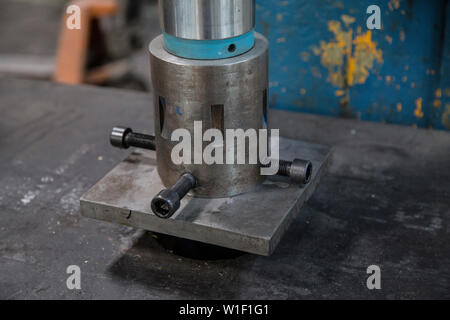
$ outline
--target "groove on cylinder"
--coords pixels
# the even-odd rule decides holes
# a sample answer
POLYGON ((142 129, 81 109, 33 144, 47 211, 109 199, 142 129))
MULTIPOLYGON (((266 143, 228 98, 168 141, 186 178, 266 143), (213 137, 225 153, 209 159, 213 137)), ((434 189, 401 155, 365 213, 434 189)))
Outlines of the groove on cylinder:
POLYGON ((213 128, 220 130, 224 135, 224 105, 222 104, 211 105, 211 116, 212 128, 213 128))

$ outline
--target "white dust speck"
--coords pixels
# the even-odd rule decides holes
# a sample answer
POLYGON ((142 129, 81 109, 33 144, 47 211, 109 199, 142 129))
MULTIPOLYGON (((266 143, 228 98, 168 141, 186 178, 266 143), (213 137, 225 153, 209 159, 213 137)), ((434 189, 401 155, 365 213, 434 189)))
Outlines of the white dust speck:
POLYGON ((21 201, 23 205, 27 205, 28 204, 38 195, 39 191, 28 191, 23 197, 20 201, 21 201))
POLYGON ((83 145, 82 147, 75 152, 69 157, 67 161, 60 166, 54 171, 56 175, 61 175, 68 169, 72 166, 83 156, 90 150, 90 146, 88 145, 83 145))
POLYGON ((59 175, 63 174, 67 168, 67 166, 62 166, 58 168, 55 170, 55 172, 58 176, 59 175))
POLYGON ((50 176, 45 176, 40 179, 42 183, 49 183, 54 181, 54 179, 50 176))
POLYGON ((61 205, 64 210, 70 214, 73 214, 79 210, 79 200, 82 193, 82 187, 78 186, 74 188, 70 191, 70 192, 64 195, 60 200, 61 205))
POLYGON ((430 227, 435 230, 441 229, 442 227, 442 219, 439 217, 433 217, 431 221, 430 227))
POLYGON ((274 185, 280 188, 287 188, 291 185, 289 183, 278 181, 265 180, 263 183, 265 185, 274 185))

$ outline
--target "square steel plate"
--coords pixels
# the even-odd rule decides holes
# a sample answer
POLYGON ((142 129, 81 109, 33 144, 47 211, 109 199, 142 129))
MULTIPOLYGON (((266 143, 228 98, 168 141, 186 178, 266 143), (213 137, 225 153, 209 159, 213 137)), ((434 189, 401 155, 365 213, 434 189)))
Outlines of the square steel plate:
POLYGON ((169 219, 161 219, 153 214, 150 207, 151 199, 160 191, 164 189, 156 169, 156 152, 137 149, 118 165, 81 197, 81 212, 83 216, 140 228, 147 230, 262 255, 269 255, 274 251, 282 236, 305 202, 315 190, 331 159, 331 147, 289 139, 280 138, 280 158, 287 160, 298 158, 311 160, 313 167, 313 173, 310 183, 301 187, 290 183, 288 178, 276 176, 269 176, 262 185, 252 192, 232 197, 211 199, 195 198, 188 195, 183 199, 179 210, 169 219))

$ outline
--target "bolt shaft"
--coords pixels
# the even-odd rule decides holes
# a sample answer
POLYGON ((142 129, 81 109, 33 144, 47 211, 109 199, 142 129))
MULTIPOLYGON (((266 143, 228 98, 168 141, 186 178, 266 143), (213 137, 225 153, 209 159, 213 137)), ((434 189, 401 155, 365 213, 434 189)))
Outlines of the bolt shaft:
POLYGON ((134 133, 131 128, 119 127, 114 127, 110 135, 110 141, 112 145, 119 148, 126 149, 130 147, 143 148, 141 149, 156 150, 155 138, 154 136, 145 134, 138 133, 134 133))
POLYGON ((177 193, 180 199, 182 199, 191 189, 195 187, 196 181, 194 177, 189 173, 183 173, 177 181, 169 190, 171 190, 177 193))
POLYGON ((152 150, 155 150, 156 146, 155 145, 155 138, 154 136, 138 133, 130 132, 124 137, 124 141, 127 146, 131 146, 133 147, 152 150))
MULTIPOLYGON (((298 159, 294 159, 293 161, 279 160, 279 167, 277 175, 289 177, 292 181, 297 183, 304 184, 308 183, 311 177, 312 173, 312 166, 311 161, 298 159)), ((270 165, 265 165, 263 166, 267 167, 270 165)))
POLYGON ((292 162, 283 160, 279 160, 279 169, 277 174, 280 175, 284 176, 288 176, 289 178, 291 166, 292 162))

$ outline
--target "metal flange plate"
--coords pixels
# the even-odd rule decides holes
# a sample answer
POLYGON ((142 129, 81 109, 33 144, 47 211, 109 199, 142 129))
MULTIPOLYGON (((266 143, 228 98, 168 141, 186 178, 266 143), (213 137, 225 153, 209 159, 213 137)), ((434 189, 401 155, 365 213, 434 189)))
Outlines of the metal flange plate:
POLYGON ((291 160, 295 158, 308 159, 313 163, 313 174, 309 184, 301 187, 290 183, 288 178, 276 176, 269 176, 265 182, 254 191, 232 197, 211 199, 187 196, 183 199, 179 210, 169 219, 161 219, 153 214, 150 207, 151 200, 160 190, 164 189, 156 169, 156 153, 152 151, 137 150, 120 163, 85 194, 81 198, 81 212, 83 216, 140 228, 147 230, 262 255, 271 255, 281 238, 304 203, 315 190, 331 159, 331 147, 280 138, 280 154, 282 159, 291 160))

